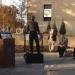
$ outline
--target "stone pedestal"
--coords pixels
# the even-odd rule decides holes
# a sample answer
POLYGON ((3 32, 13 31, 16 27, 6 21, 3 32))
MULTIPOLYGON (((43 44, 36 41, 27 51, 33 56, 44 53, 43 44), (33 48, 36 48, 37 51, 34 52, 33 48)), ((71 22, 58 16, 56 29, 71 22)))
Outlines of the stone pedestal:
POLYGON ((43 63, 43 55, 41 54, 25 54, 24 56, 26 63, 43 63))

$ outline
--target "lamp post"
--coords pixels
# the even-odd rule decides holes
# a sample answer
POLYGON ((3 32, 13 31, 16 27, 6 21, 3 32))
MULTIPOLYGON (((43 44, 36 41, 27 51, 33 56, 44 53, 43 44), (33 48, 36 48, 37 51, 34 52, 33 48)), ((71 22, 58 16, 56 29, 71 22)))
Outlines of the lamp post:
POLYGON ((24 33, 23 31, 24 37, 24 51, 25 53, 26 45, 26 32, 25 34, 26 30, 26 26, 24 26, 24 33))
MULTIPOLYGON (((26 47, 26 27, 27 23, 25 19, 25 24, 23 28, 24 28, 23 32, 24 36, 24 53, 26 50, 25 51, 26 47)), ((28 12, 27 8, 28 8, 27 4, 27 0, 26 0, 25 4, 25 8, 26 10, 25 14, 26 16, 28 12)), ((27 20, 27 17, 26 18, 27 20)))
MULTIPOLYGON (((23 34, 24 34, 24 53, 25 51, 28 52, 25 50, 26 48, 26 29, 27 21, 26 23, 23 28, 24 28, 23 34)), ((31 3, 30 1, 32 0, 27 0, 29 1, 26 0, 27 4, 26 2, 25 8, 27 9, 26 14, 28 16, 30 6, 31 6, 30 2, 31 3)), ((28 18, 27 16, 27 20, 28 22, 28 18)))
POLYGON ((3 14, 3 26, 2 31, 5 31, 4 26, 5 28, 4 22, 5 14, 3 14))

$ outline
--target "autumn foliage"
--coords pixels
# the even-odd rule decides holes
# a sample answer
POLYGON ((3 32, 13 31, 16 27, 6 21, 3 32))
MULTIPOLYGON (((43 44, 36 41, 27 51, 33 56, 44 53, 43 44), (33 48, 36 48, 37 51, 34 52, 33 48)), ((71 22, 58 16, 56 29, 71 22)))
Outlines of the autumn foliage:
POLYGON ((18 11, 15 6, 11 5, 13 6, 10 6, 0 5, 0 27, 4 27, 2 26, 7 27, 7 26, 10 27, 11 31, 14 31, 15 27, 17 23, 16 15, 18 12, 18 11))

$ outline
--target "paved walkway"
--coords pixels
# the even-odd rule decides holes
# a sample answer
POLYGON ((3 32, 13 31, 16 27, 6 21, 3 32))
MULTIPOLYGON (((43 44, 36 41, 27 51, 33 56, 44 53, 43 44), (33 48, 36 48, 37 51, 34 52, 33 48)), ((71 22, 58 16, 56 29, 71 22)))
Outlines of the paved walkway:
POLYGON ((14 68, 0 68, 0 75, 75 75, 75 60, 72 59, 72 57, 66 57, 60 58, 58 57, 58 53, 43 53, 44 55, 44 63, 42 64, 26 64, 22 53, 18 53, 18 55, 17 53, 15 58, 16 62, 16 67, 14 68))

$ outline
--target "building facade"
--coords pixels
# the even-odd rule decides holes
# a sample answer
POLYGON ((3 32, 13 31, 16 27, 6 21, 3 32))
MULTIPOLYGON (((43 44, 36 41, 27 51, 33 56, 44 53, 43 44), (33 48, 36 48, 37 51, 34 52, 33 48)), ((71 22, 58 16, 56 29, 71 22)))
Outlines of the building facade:
POLYGON ((75 1, 73 0, 68 0, 70 1, 66 0, 31 0, 31 6, 29 10, 29 11, 35 15, 36 16, 36 20, 39 22, 40 30, 43 32, 46 30, 48 22, 47 21, 43 21, 43 14, 44 4, 52 4, 52 17, 51 24, 52 26, 54 19, 56 23, 56 25, 58 29, 59 30, 62 20, 64 21, 66 25, 67 35, 75 35, 75 1))

